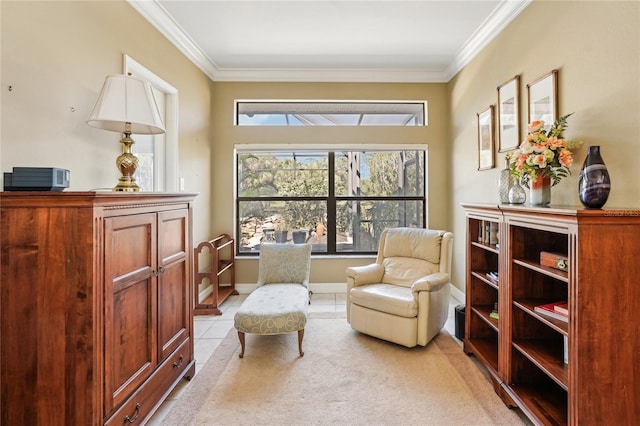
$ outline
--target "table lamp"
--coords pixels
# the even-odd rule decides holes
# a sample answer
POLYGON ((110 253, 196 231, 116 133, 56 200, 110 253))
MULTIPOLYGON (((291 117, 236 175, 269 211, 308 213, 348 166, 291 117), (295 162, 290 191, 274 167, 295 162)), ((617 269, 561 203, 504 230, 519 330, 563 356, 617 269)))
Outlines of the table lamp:
POLYGON ((128 75, 108 75, 106 79, 95 106, 87 122, 90 126, 110 131, 119 132, 124 135, 120 141, 123 146, 123 152, 116 160, 116 164, 121 173, 118 184, 114 187, 112 191, 129 192, 136 192, 141 190, 133 176, 138 166, 138 159, 132 152, 133 141, 129 135, 134 134, 161 134, 165 132, 161 117, 156 103, 151 85, 147 81, 128 75))

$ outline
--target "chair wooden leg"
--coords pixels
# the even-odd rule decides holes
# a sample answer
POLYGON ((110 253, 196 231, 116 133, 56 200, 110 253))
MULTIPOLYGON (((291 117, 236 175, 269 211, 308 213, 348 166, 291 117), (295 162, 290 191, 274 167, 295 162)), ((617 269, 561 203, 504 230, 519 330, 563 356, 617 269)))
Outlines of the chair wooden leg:
POLYGON ((302 349, 302 343, 304 335, 304 329, 302 329, 298 331, 298 343, 300 356, 303 356, 304 354, 303 350, 302 349))
POLYGON ((241 347, 241 351, 239 355, 239 358, 243 358, 245 350, 245 333, 240 331, 238 331, 238 336, 240 341, 241 347))

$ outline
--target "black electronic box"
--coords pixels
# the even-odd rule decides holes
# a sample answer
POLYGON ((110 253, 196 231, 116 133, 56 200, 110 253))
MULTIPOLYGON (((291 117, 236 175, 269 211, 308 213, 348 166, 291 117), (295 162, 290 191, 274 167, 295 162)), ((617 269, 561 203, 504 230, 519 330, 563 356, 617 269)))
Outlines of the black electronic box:
POLYGON ((69 186, 70 174, 69 170, 58 168, 34 167, 14 167, 11 173, 4 172, 4 191, 62 191, 69 186))

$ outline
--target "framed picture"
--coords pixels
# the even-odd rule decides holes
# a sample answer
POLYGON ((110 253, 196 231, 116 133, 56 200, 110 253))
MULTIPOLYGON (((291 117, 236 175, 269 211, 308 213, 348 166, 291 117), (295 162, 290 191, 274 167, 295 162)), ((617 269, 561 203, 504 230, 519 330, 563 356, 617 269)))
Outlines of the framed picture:
POLYGON ((553 70, 532 83, 527 85, 528 107, 528 123, 537 120, 541 120, 545 122, 544 130, 548 130, 551 126, 558 118, 557 74, 558 70, 553 70))
POLYGON ((512 150, 518 147, 520 142, 520 98, 519 94, 520 82, 520 77, 518 75, 497 87, 498 95, 497 121, 499 152, 504 152, 512 150))
POLYGON ((484 111, 477 114, 478 122, 478 170, 486 170, 494 167, 494 106, 492 105, 484 111))

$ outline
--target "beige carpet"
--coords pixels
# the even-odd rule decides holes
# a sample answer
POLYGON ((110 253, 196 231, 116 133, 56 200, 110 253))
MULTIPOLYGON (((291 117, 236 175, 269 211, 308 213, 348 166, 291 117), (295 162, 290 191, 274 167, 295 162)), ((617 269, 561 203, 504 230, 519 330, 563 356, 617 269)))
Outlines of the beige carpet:
POLYGON ((236 331, 232 329, 189 385, 164 419, 164 425, 415 425, 507 425, 524 424, 517 413, 507 408, 495 394, 491 384, 450 335, 444 331, 426 347, 406 348, 360 334, 352 330, 341 314, 312 314, 308 322, 303 343, 304 357, 298 357, 296 333, 274 336, 248 335, 244 359, 238 358, 239 346, 236 331))

